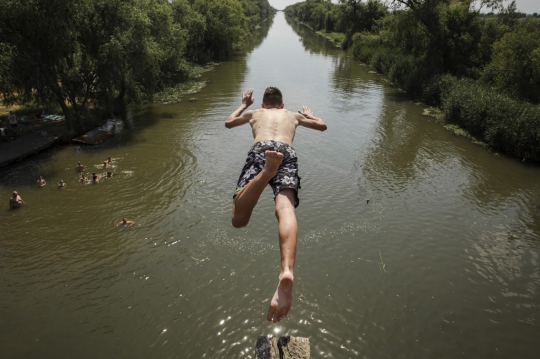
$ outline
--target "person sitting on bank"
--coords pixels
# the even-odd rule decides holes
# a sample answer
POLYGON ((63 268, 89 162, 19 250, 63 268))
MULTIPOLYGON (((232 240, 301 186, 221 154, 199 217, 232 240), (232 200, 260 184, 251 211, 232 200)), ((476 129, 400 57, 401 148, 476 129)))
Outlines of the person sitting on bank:
POLYGON ((65 182, 62 180, 60 180, 58 187, 61 188, 65 188, 67 186, 65 182))
POLYGON ((46 185, 46 182, 40 174, 38 181, 37 179, 37 185, 38 187, 42 187, 46 185))
POLYGON ((76 167, 76 171, 81 172, 83 172, 85 168, 85 166, 80 163, 82 162, 78 162, 77 166, 76 167))
POLYGON ((135 223, 134 221, 128 220, 126 219, 128 218, 123 218, 123 220, 117 223, 116 226, 122 226, 126 227, 128 226, 130 227, 134 225, 135 223))
POLYGON ((11 111, 9 111, 8 122, 10 126, 13 130, 16 130, 18 126, 18 123, 16 115, 11 111))
POLYGON ((12 197, 11 197, 9 201, 10 207, 12 209, 20 208, 25 203, 20 196, 19 196, 17 191, 13 191, 12 197))
POLYGON ((90 181, 89 180, 85 175, 86 174, 82 173, 81 176, 80 182, 82 183, 86 183, 90 181))
POLYGON ((95 172, 93 173, 92 174, 92 183, 98 183, 99 181, 99 177, 95 172))

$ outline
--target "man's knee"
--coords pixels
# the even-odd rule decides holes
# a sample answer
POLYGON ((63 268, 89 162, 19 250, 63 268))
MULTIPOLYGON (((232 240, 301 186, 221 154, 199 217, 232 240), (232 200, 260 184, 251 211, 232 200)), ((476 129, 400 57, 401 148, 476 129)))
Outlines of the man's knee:
POLYGON ((232 223, 233 227, 238 228, 242 228, 247 226, 249 222, 249 217, 247 218, 241 218, 237 216, 233 216, 232 219, 232 223))

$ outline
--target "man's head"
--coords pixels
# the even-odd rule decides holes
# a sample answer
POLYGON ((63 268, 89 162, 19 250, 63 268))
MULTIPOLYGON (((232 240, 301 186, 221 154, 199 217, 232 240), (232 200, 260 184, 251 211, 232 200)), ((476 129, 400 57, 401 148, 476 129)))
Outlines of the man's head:
POLYGON ((18 195, 18 192, 17 191, 13 191, 12 197, 13 196, 15 199, 18 195))
POLYGON ((274 87, 268 87, 265 91, 263 96, 263 100, 262 107, 265 108, 282 108, 284 107, 282 94, 280 90, 278 88, 274 87))

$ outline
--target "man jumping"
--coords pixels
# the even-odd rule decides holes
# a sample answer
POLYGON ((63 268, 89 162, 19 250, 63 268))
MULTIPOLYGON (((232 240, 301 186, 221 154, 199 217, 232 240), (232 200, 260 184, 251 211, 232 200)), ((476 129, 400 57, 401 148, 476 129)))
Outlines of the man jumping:
POLYGON ((242 113, 254 102, 252 89, 247 90, 242 97, 242 104, 226 120, 225 127, 232 128, 249 123, 252 129, 254 144, 248 153, 248 157, 241 173, 233 199, 232 216, 232 225, 237 228, 245 227, 249 222, 253 210, 267 183, 273 188, 278 227, 281 257, 281 269, 277 288, 269 306, 267 320, 276 323, 286 317, 292 305, 293 275, 298 229, 295 210, 299 203, 298 194, 300 183, 296 153, 292 146, 297 125, 321 131, 325 131, 327 127, 323 120, 314 116, 312 111, 306 106, 297 113, 285 110, 281 91, 275 87, 268 87, 263 95, 262 108, 242 113))

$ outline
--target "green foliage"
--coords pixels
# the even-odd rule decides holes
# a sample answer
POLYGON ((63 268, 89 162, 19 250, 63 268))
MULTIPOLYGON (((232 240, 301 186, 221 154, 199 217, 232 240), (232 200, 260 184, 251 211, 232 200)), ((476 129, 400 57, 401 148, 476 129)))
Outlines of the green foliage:
POLYGON ((352 37, 354 33, 364 31, 372 31, 377 21, 385 16, 388 12, 387 8, 378 0, 368 0, 366 3, 359 0, 342 0, 340 4, 334 4, 329 0, 308 0, 286 7, 285 11, 286 15, 294 18, 308 25, 317 31, 322 30, 329 33, 336 32, 340 32, 346 35, 343 43, 344 48, 350 47, 352 37))
POLYGON ((235 45, 253 29, 262 18, 274 13, 267 0, 83 0, 76 1, 56 0, 5 0, 0 3, 0 92, 5 103, 14 100, 44 104, 56 103, 63 110, 68 128, 77 129, 83 127, 82 118, 87 115, 89 107, 99 107, 108 114, 124 110, 127 104, 150 101, 155 93, 191 78, 193 61, 202 62, 216 59, 221 60, 231 55, 235 45))
POLYGON ((339 45, 342 44, 345 39, 345 34, 337 32, 328 32, 324 30, 320 30, 319 33, 329 39, 335 43, 339 45))
POLYGON ((486 82, 495 85, 499 90, 504 91, 516 98, 526 100, 536 104, 540 103, 540 34, 535 23, 531 21, 525 21, 512 31, 505 34, 501 39, 493 45, 493 55, 492 60, 486 68, 483 77, 486 82))
POLYGON ((477 82, 467 79, 458 79, 448 76, 443 79, 444 84, 441 96, 442 102, 442 110, 446 113, 448 120, 464 128, 476 137, 480 138, 493 148, 524 160, 540 161, 540 106, 517 101, 477 82))

